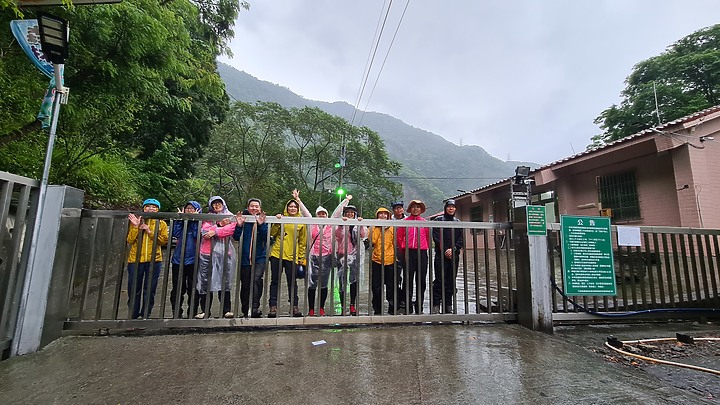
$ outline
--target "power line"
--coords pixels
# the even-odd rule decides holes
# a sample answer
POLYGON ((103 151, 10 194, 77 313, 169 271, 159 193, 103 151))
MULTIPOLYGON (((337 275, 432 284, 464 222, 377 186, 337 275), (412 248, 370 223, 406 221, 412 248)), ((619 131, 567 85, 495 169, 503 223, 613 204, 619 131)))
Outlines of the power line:
POLYGON ((376 37, 375 45, 374 45, 371 58, 363 77, 353 113, 350 123, 353 125, 355 120, 356 115, 369 76, 379 45, 389 13, 390 9, 392 5, 392 0, 390 0, 381 25, 379 33, 376 37))
POLYGON ((490 178, 484 177, 422 177, 400 176, 386 176, 386 178, 391 179, 399 179, 422 180, 503 180, 507 179, 512 176, 504 177, 488 177, 490 178))
POLYGON ((384 59, 372 88, 371 92, 366 101, 365 107, 363 109, 362 114, 358 122, 358 126, 361 124, 370 101, 373 95, 381 74, 389 55, 400 27, 404 18, 406 12, 409 5, 410 0, 407 0, 405 7, 400 18, 393 36, 386 53, 384 59))

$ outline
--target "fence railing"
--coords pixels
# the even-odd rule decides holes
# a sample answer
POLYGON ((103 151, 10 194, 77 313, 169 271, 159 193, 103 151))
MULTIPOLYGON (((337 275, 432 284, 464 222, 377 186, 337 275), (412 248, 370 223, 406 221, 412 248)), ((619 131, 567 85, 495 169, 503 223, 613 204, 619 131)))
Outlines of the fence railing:
POLYGON ((34 223, 39 185, 38 181, 4 172, 0 172, 0 352, 3 358, 10 347, 15 330, 20 302, 20 298, 25 278, 25 271, 28 251, 34 223))
MULTIPOLYGON (((170 233, 175 229, 181 237, 178 244, 171 236, 166 248, 154 222, 154 233, 140 233, 139 243, 154 252, 141 260, 139 255, 129 262, 128 212, 83 210, 72 268, 61 270, 70 272, 71 285, 68 293, 66 330, 111 327, 123 324, 170 327, 292 325, 449 321, 506 321, 516 318, 515 276, 507 243, 501 243, 511 225, 504 223, 367 220, 361 221, 296 217, 266 218, 268 232, 262 233, 253 216, 247 216, 244 230, 235 241, 232 236, 209 238, 209 247, 203 244, 202 222, 210 221, 214 224, 223 216, 208 214, 143 214, 144 220, 164 220, 170 233), (407 242, 416 237, 417 246, 422 246, 421 238, 443 229, 460 229, 465 248, 441 261, 430 239, 428 251, 399 247, 397 235, 404 227, 423 229, 428 232, 408 232, 407 242), (366 227, 369 242, 375 229, 380 235, 375 244, 366 248, 362 241, 350 236, 359 227, 366 227), (194 259, 172 264, 171 256, 178 250, 181 257, 194 248, 194 259), (199 227, 199 238, 188 245, 181 236, 199 227), (388 242, 391 248, 373 261, 373 249, 388 242), (281 239, 297 231, 295 244, 280 244, 281 239), (320 249, 326 234, 331 234, 327 249, 320 249), (277 318, 268 318, 273 306, 277 306, 277 318), (263 247, 268 260, 255 256, 263 247), (416 262, 418 271, 411 276, 410 270, 416 262), (139 301, 128 300, 139 291, 139 301), (387 260, 385 256, 394 254, 398 260, 387 260), (306 272, 297 278, 302 264, 306 272), (457 266, 457 276, 452 275, 452 266, 457 266), (155 255, 162 251, 162 261, 155 255), (299 299, 294 302, 295 288, 299 299), (142 282, 146 273, 149 282, 142 282), (322 291, 327 284, 327 295, 322 291)), ((239 227, 234 221, 229 228, 239 227)))
POLYGON ((640 312, 662 314, 666 317, 678 316, 678 312, 691 312, 696 309, 720 308, 720 258, 717 254, 720 250, 720 230, 670 227, 640 227, 641 247, 618 246, 616 226, 612 226, 612 240, 617 290, 617 296, 589 296, 571 297, 571 302, 562 294, 563 284, 562 262, 559 231, 559 224, 552 224, 552 230, 548 234, 548 246, 551 276, 556 286, 553 292, 553 302, 554 320, 587 318, 587 311, 611 314, 640 312))

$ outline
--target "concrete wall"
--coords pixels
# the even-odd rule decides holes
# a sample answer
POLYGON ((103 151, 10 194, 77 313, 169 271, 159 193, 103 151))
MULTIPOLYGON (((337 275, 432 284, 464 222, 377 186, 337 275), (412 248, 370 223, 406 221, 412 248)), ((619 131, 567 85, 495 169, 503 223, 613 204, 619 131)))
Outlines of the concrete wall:
POLYGON ((703 142, 693 141, 692 144, 700 147, 685 146, 686 150, 682 158, 690 162, 691 172, 689 176, 685 173, 681 173, 691 179, 684 184, 690 185, 687 189, 678 191, 678 198, 682 198, 684 211, 693 212, 694 221, 689 221, 682 226, 695 226, 709 228, 720 228, 720 213, 717 208, 717 202, 720 197, 720 131, 709 134, 715 136, 716 140, 703 142))

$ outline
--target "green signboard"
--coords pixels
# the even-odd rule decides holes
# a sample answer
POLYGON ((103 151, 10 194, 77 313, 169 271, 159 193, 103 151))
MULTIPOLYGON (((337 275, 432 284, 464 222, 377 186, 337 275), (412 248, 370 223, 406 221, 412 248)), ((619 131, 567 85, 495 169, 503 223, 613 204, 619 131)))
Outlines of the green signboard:
POLYGON ((546 211, 545 206, 537 205, 530 205, 526 206, 527 228, 528 236, 546 236, 547 234, 546 211))
POLYGON ((584 296, 616 296, 616 284, 614 268, 611 235, 610 217, 561 216, 561 231, 562 259, 564 279, 564 290, 567 295, 584 296))

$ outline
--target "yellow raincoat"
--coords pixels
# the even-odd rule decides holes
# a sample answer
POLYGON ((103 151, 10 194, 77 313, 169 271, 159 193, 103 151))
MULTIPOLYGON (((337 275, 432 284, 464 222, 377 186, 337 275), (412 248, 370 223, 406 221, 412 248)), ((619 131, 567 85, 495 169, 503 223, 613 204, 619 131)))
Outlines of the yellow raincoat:
MULTIPOLYGON (((144 234, 142 240, 143 247, 140 250, 140 263, 152 262, 152 251, 154 235, 157 224, 159 223, 159 230, 156 249, 155 262, 162 262, 162 251, 160 247, 167 245, 169 236, 168 229, 168 225, 162 220, 150 219, 146 220, 150 230, 150 234, 144 234)), ((131 223, 127 237, 127 243, 130 243, 131 245, 128 257, 128 263, 135 263, 137 259, 137 253, 139 242, 139 227, 134 227, 131 223)))
MULTIPOLYGON (((307 232, 305 224, 286 224, 282 227, 285 235, 280 236, 281 224, 273 224, 271 228, 271 237, 276 238, 269 256, 294 262, 301 265, 306 265, 306 244, 307 232), (282 243, 282 258, 280 256, 280 246, 282 243)), ((295 201, 290 199, 286 204, 284 209, 283 216, 289 216, 287 208, 288 204, 295 201)), ((295 217, 301 217, 299 210, 295 217)))

